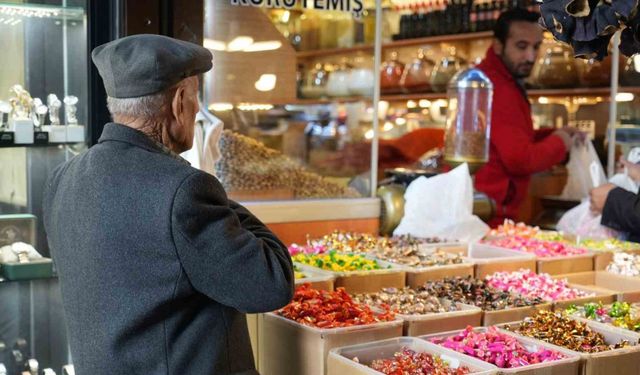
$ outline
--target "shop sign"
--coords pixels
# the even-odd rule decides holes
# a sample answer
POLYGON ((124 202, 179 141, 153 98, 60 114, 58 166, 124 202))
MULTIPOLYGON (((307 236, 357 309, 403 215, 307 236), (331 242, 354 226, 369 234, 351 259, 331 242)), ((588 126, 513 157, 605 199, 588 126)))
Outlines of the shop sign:
POLYGON ((349 12, 354 14, 354 16, 359 17, 362 13, 364 9, 363 0, 231 0, 231 5, 242 6, 248 6, 272 8, 292 9, 298 6, 308 9, 349 12))

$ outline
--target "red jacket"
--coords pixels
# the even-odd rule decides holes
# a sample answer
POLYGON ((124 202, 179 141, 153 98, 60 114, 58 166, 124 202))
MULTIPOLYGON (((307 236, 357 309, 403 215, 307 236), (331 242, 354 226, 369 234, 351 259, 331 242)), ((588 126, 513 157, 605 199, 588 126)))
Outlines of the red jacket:
POLYGON ((489 224, 493 226, 500 223, 506 218, 516 219, 521 205, 526 198, 531 174, 546 170, 564 160, 566 153, 566 148, 561 137, 549 135, 549 130, 534 132, 530 105, 519 86, 502 61, 490 47, 483 61, 478 66, 488 77, 493 84, 493 96, 489 162, 475 175, 475 186, 477 190, 485 193, 497 203, 497 217, 489 224))

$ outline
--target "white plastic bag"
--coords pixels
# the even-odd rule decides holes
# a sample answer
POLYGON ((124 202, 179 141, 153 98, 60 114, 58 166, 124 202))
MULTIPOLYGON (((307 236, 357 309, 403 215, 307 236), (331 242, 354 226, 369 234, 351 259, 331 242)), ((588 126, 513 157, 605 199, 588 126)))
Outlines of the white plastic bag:
POLYGON ((558 223, 557 228, 559 231, 584 238, 599 239, 605 239, 619 236, 618 232, 601 225, 601 215, 593 213, 590 208, 590 204, 589 200, 585 200, 581 204, 566 212, 562 217, 558 223))
POLYGON ((473 203, 473 187, 467 164, 466 163, 449 172, 429 178, 421 177, 413 181, 409 186, 405 194, 405 213, 399 225, 394 231, 394 235, 410 234, 417 237, 438 237, 473 242, 483 237, 490 228, 476 216, 472 215, 473 203))
POLYGON ((561 195, 563 199, 581 200, 588 196, 590 190, 607 180, 604 170, 593 145, 591 141, 586 141, 582 144, 574 143, 570 151, 570 158, 567 165, 568 175, 568 179, 561 195), (597 175, 592 178, 591 171, 595 167, 597 175))

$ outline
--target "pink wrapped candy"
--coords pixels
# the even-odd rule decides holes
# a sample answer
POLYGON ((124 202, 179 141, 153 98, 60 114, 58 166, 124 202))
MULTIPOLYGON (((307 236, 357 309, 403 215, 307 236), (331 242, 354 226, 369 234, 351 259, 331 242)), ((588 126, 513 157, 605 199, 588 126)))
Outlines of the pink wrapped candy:
POLYGON ((301 245, 293 244, 288 247, 288 250, 291 256, 294 256, 298 254, 322 254, 328 251, 327 247, 323 245, 301 245))
POLYGON ((513 368, 557 360, 565 358, 561 353, 547 349, 541 348, 535 352, 530 352, 514 337, 500 332, 494 327, 489 327, 486 332, 475 332, 470 325, 465 330, 454 336, 443 338, 439 338, 431 339, 432 342, 464 354, 472 356, 502 368, 513 368))
POLYGON ((540 240, 533 238, 526 238, 518 236, 513 236, 509 237, 502 237, 483 241, 483 243, 494 246, 504 248, 530 253, 542 258, 549 257, 580 255, 587 253, 587 249, 573 247, 564 243, 540 240))
POLYGON ((528 270, 521 270, 516 272, 497 272, 492 275, 486 277, 486 282, 488 286, 507 292, 515 293, 527 298, 539 298, 549 301, 559 301, 590 296, 594 295, 568 286, 566 280, 553 280, 549 274, 536 274, 528 270))

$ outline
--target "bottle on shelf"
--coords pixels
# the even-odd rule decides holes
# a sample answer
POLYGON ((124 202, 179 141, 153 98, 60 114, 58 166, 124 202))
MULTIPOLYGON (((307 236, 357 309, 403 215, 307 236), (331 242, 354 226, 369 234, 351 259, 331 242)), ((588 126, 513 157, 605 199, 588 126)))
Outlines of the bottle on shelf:
POLYGON ((471 32, 471 22, 470 18, 472 2, 471 0, 462 0, 460 7, 460 22, 461 32, 466 33, 471 32))
POLYGON ((471 0, 470 3, 469 25, 469 31, 474 32, 480 31, 478 29, 478 27, 479 5, 475 3, 471 0))

